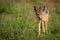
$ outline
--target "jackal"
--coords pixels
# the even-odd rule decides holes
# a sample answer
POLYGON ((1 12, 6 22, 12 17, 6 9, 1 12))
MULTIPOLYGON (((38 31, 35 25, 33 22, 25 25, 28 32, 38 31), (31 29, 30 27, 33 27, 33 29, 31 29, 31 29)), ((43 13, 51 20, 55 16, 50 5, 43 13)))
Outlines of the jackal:
POLYGON ((49 11, 47 7, 45 6, 40 7, 34 6, 34 10, 38 20, 38 36, 40 36, 40 35, 41 26, 43 31, 46 35, 47 33, 47 26, 49 15, 49 11))

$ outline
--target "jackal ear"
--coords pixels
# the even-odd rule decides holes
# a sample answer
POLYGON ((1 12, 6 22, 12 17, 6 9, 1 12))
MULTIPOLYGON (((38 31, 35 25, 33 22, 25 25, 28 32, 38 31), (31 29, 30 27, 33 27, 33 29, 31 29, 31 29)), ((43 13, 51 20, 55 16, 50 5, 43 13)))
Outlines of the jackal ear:
POLYGON ((34 6, 34 11, 37 11, 38 10, 37 6, 34 6))
POLYGON ((48 11, 48 7, 45 8, 46 13, 48 13, 49 9, 48 11))

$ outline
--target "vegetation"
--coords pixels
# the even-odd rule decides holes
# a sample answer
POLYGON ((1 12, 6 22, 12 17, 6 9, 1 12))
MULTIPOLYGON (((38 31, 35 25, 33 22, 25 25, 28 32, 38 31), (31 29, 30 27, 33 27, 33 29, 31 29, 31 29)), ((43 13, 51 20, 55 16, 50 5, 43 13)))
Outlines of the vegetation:
MULTIPOLYGON (((56 6, 56 10, 50 12, 51 13, 50 15, 51 15, 49 19, 49 23, 48 23, 48 35, 46 35, 41 32, 41 36, 39 38, 37 37, 37 30, 38 30, 38 27, 37 26, 38 26, 38 22, 37 22, 36 15, 34 14, 33 6, 36 4, 40 6, 40 5, 47 5, 40 0, 40 1, 38 0, 38 1, 34 0, 31 2, 22 1, 22 3, 18 4, 17 3, 0 2, 0 40, 60 40, 60 14, 59 13, 60 13, 60 5, 58 5, 56 6)), ((60 4, 59 2, 58 4, 60 4)), ((47 6, 48 6, 48 5, 47 6)))

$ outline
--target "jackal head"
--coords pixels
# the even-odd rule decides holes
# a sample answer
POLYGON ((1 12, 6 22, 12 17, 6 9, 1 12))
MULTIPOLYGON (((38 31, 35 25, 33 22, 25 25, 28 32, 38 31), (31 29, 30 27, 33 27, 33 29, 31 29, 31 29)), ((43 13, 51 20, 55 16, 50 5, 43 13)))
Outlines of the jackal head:
POLYGON ((48 12, 48 8, 44 6, 40 7, 34 6, 34 10, 36 15, 38 19, 41 19, 41 15, 46 15, 48 12))

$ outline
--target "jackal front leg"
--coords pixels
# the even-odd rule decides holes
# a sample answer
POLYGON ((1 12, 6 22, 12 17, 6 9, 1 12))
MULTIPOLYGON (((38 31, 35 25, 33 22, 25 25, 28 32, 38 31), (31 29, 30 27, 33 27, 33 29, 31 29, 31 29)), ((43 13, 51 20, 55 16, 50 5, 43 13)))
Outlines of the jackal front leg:
POLYGON ((40 36, 40 32, 41 26, 41 21, 38 21, 38 36, 40 36))
POLYGON ((47 35, 47 22, 45 22, 45 32, 47 35))
POLYGON ((42 29, 45 34, 45 30, 44 21, 42 21, 42 29))

